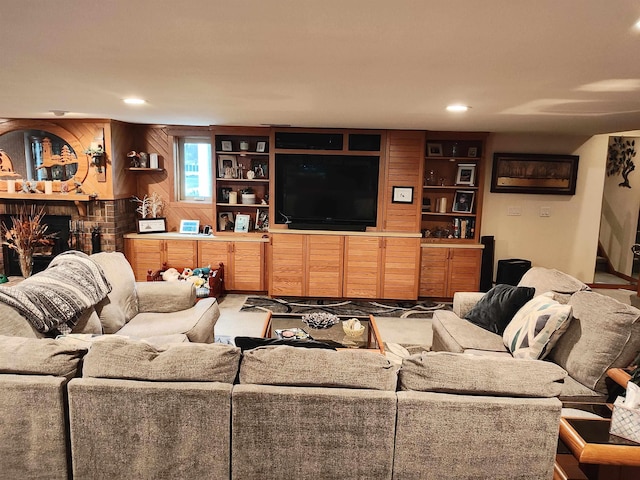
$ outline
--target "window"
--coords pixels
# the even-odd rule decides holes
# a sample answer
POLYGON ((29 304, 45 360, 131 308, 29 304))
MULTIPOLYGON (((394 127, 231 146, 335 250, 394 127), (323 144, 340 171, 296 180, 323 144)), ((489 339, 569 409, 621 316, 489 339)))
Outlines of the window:
POLYGON ((179 180, 179 187, 178 198, 182 201, 202 201, 211 202, 212 198, 212 163, 211 140, 209 137, 178 137, 177 154, 179 169, 178 174, 179 180))

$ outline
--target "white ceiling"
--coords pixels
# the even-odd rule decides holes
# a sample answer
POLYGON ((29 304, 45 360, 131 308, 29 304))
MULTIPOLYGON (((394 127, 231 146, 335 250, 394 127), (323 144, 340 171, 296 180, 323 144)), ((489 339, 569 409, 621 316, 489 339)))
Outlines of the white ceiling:
POLYGON ((0 118, 52 118, 51 110, 69 111, 65 118, 107 118, 140 123, 195 125, 239 125, 288 124, 299 126, 595 134, 640 129, 640 33, 631 29, 640 16, 640 1, 636 0, 239 0, 0 0, 0 118), (445 106, 456 101, 473 106, 465 115, 445 112, 445 106), (143 96, 149 103, 135 108, 121 103, 126 96, 143 96))

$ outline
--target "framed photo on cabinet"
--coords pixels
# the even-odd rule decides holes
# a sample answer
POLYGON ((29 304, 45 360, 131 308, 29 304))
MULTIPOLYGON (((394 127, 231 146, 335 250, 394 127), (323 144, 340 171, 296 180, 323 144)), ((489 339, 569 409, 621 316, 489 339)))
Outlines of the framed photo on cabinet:
POLYGON ((260 153, 264 153, 266 150, 266 141, 258 141, 256 145, 256 152, 260 153))
POLYGON ((219 178, 234 178, 233 176, 236 171, 238 166, 237 159, 235 155, 229 155, 223 154, 218 156, 218 174, 219 178))
POLYGON ((228 152, 232 151, 233 147, 232 146, 232 142, 230 141, 221 141, 221 150, 224 151, 228 152))
POLYGON ((466 185, 473 186, 475 181, 476 164, 459 164, 458 167, 456 179, 456 185, 466 185))
POLYGON ((442 144, 436 143, 428 143, 427 146, 427 155, 431 157, 439 157, 443 156, 443 153, 442 144))
POLYGON ((454 201, 452 209, 452 212, 457 213, 472 213, 473 209, 473 205, 475 196, 475 192, 468 190, 456 190, 454 197, 454 201))
POLYGON ((199 234, 199 220, 187 220, 183 219, 180 223, 179 233, 186 234, 199 234))
POLYGON ((137 219, 137 233, 161 233, 167 231, 166 224, 166 218, 146 218, 142 219, 137 219))
POLYGON ((218 231, 229 231, 234 232, 234 217, 232 212, 218 212, 218 231))
POLYGON ((244 214, 236 214, 235 225, 234 231, 238 233, 246 233, 249 231, 250 215, 244 214))

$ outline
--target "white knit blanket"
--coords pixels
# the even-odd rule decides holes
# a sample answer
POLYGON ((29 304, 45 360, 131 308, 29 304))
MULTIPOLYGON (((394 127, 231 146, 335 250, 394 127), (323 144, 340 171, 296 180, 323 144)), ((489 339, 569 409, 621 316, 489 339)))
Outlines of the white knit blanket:
POLYGON ((100 266, 83 253, 76 251, 67 251, 55 257, 46 270, 30 277, 14 286, 0 288, 0 301, 18 310, 33 326, 37 331, 47 334, 70 333, 83 311, 104 299, 112 289, 100 266))

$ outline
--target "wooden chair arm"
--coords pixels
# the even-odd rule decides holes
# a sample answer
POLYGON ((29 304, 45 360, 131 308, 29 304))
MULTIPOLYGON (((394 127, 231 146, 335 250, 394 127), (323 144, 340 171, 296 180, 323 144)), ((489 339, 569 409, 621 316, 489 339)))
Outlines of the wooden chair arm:
POLYGON ((609 378, 610 378, 619 385, 626 389, 628 383, 631 377, 631 375, 624 370, 620 368, 614 368, 607 370, 607 374, 609 378))

